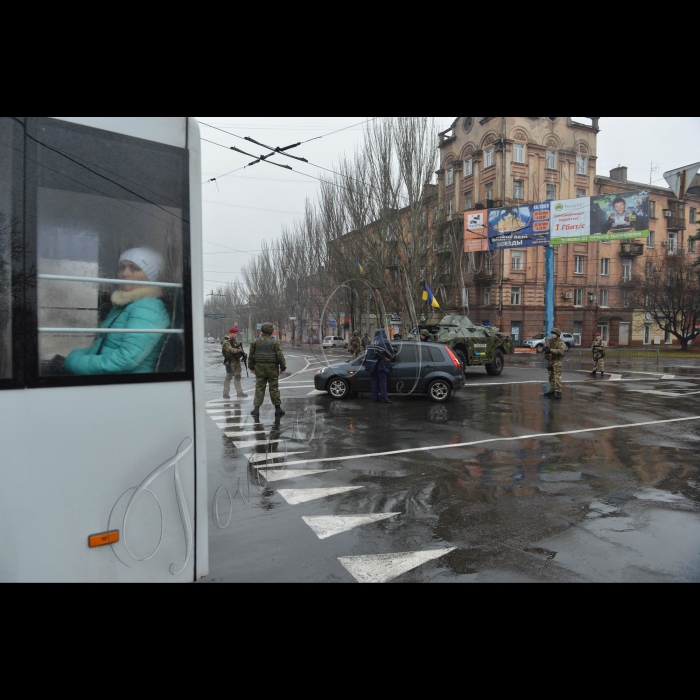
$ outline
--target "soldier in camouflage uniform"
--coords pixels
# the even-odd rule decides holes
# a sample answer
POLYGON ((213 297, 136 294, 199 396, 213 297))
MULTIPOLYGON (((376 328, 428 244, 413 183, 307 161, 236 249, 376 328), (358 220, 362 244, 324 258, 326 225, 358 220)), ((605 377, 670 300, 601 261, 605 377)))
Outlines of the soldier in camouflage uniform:
POLYGON ((273 338, 274 328, 273 324, 267 323, 262 326, 262 337, 251 346, 250 353, 249 368, 256 376, 256 388, 254 404, 254 409, 250 415, 259 418, 259 410, 264 402, 266 388, 269 382, 271 400, 276 408, 276 416, 280 417, 285 415, 281 405, 281 396, 279 388, 279 375, 286 372, 286 361, 279 341, 273 338))
POLYGON ((224 358, 224 362, 227 372, 224 389, 224 399, 230 399, 231 380, 235 380, 235 386, 238 398, 246 398, 247 394, 244 393, 241 382, 242 374, 241 361, 247 358, 242 345, 237 342, 238 328, 231 328, 228 336, 226 336, 222 342, 222 351, 224 358))
POLYGON ((362 346, 360 341, 359 334, 356 332, 354 332, 350 344, 350 349, 355 359, 360 355, 362 346))
POLYGON ((605 361, 607 344, 602 338, 602 336, 599 332, 592 346, 593 358, 595 365, 592 374, 594 378, 597 376, 597 372, 600 371, 601 377, 605 378, 605 361))
POLYGON ((562 377, 562 363, 567 351, 567 346, 561 339, 562 332, 559 328, 552 330, 552 339, 546 350, 546 356, 548 360, 550 391, 544 395, 547 398, 554 398, 561 401, 563 388, 562 377))

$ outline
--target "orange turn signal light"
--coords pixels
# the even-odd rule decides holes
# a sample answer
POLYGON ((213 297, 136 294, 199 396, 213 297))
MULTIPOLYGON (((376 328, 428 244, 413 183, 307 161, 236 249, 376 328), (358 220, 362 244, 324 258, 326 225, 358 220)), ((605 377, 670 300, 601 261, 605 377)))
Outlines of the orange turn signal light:
POLYGON ((89 548, 97 548, 118 543, 120 538, 119 531, 112 531, 95 535, 89 537, 89 548))

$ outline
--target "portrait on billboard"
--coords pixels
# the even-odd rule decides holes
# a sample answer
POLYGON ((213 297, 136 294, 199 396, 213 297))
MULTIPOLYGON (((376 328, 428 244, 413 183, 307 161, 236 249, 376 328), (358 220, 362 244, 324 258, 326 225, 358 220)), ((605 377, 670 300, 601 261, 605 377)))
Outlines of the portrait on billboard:
POLYGON ((487 225, 488 213, 485 209, 480 211, 469 211, 464 214, 465 228, 465 252, 485 252, 489 250, 487 225))
POLYGON ((550 202, 540 204, 494 209, 488 211, 489 249, 494 250, 525 247, 548 246, 550 241, 550 202))
POLYGON ((631 234, 648 235, 650 226, 649 221, 649 191, 644 191, 630 193, 606 195, 591 198, 591 235, 605 235, 625 237, 635 237, 631 234))

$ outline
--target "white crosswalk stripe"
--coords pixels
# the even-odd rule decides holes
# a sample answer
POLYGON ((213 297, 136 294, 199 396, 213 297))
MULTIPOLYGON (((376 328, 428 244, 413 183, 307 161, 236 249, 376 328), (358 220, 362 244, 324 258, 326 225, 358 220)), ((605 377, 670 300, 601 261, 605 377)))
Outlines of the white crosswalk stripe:
POLYGON ((261 470, 259 472, 267 481, 272 483, 287 480, 306 477, 321 474, 326 474, 337 470, 290 470, 276 471, 273 469, 261 470))
POLYGON ((311 528, 318 537, 322 540, 356 529, 363 526, 377 523, 391 518, 398 517, 401 513, 387 513, 389 514, 342 516, 316 517, 303 517, 304 522, 311 528))
POLYGON ((357 581, 364 584, 375 583, 386 583, 427 563, 441 558, 456 550, 454 548, 421 552, 409 553, 386 554, 339 558, 340 562, 357 581))
POLYGON ((318 489, 296 490, 280 490, 278 493, 291 505, 300 505, 306 503, 352 492, 365 487, 346 487, 344 488, 332 488, 318 489))

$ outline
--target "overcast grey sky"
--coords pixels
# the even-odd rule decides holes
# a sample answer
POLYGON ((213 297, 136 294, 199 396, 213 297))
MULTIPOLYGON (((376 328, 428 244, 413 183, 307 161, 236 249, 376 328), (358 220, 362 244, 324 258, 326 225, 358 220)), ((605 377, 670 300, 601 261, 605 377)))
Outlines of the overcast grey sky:
MULTIPOLYGON (((274 241, 284 224, 290 225, 302 214, 306 198, 315 198, 318 182, 311 177, 325 176, 318 166, 331 169, 339 155, 353 152, 362 138, 362 126, 328 136, 333 131, 361 122, 370 117, 197 117, 201 121, 272 146, 284 146, 326 135, 323 139, 308 142, 290 153, 308 158, 310 165, 280 157, 275 160, 291 165, 296 173, 262 163, 203 186, 204 212, 205 287, 208 292, 220 284, 239 281, 241 267, 259 250, 262 239, 274 241), (232 252, 225 247, 247 252, 232 252)), ((602 117, 598 145, 598 173, 605 176, 617 165, 628 165, 630 180, 649 183, 652 161, 659 169, 653 180, 662 179, 664 171, 700 161, 700 117, 602 117)), ((204 181, 247 165, 251 158, 205 142, 203 148, 204 181)), ((202 125, 202 138, 227 146, 235 146, 256 155, 264 153, 264 149, 202 125)), ((439 121, 446 129, 456 117, 438 117, 439 121)))

